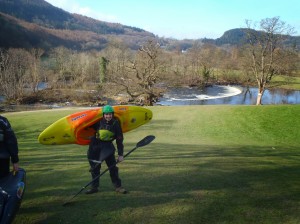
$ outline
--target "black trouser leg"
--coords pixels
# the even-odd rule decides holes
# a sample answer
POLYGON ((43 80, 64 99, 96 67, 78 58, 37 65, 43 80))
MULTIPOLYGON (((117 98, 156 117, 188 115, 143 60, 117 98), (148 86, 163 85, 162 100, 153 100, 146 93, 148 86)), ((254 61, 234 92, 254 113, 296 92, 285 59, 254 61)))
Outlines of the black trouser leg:
POLYGON ((0 178, 5 176, 9 174, 10 160, 10 158, 1 158, 0 161, 0 178))
POLYGON ((117 188, 121 186, 121 179, 119 177, 118 171, 118 167, 116 165, 116 160, 114 154, 111 155, 105 160, 108 167, 112 167, 109 169, 111 180, 114 186, 117 188))
POLYGON ((92 184, 91 186, 94 188, 98 188, 99 186, 99 178, 96 178, 100 173, 101 164, 95 163, 89 160, 99 160, 100 156, 100 149, 96 147, 91 146, 90 145, 87 153, 87 157, 89 161, 90 166, 90 170, 92 178, 93 179, 95 179, 92 184))

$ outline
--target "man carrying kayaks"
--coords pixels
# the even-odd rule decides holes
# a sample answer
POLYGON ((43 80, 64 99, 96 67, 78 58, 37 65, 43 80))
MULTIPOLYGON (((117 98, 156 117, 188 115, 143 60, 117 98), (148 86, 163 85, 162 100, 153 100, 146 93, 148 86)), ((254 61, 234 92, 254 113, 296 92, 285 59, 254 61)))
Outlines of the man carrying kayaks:
POLYGON ((123 140, 123 135, 121 127, 119 122, 114 116, 114 111, 113 106, 107 105, 102 108, 102 112, 103 116, 99 122, 92 126, 96 131, 95 136, 92 137, 88 150, 87 155, 90 165, 90 170, 92 177, 93 181, 90 189, 86 191, 86 194, 92 194, 98 192, 99 184, 99 178, 95 178, 100 175, 101 162, 105 160, 106 164, 109 169, 111 180, 115 188, 116 192, 124 194, 128 192, 122 187, 121 180, 119 177, 117 163, 115 156, 115 152, 116 150, 113 141, 116 140, 117 149, 118 153, 118 161, 121 162, 124 160, 123 153, 124 149, 123 140))
POLYGON ((11 160, 13 167, 13 172, 17 172, 19 168, 18 161, 19 163, 18 150, 18 146, 17 139, 15 135, 7 118, 0 116, 0 178, 4 177, 8 175, 10 171, 10 160, 11 160))

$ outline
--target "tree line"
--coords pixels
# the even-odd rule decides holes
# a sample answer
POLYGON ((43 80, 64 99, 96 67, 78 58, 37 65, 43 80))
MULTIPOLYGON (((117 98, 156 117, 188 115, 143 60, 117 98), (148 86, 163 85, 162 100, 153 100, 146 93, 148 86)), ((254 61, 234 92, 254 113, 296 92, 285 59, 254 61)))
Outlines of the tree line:
POLYGON ((61 47, 54 48, 48 52, 34 48, 29 50, 21 49, 0 49, 0 95, 5 96, 7 103, 22 103, 46 101, 50 99, 57 101, 88 102, 93 105, 98 104, 104 99, 120 96, 119 103, 133 103, 145 105, 153 105, 169 86, 194 86, 199 88, 215 84, 227 84, 256 85, 259 89, 257 104, 261 104, 262 95, 270 82, 275 75, 297 75, 299 71, 299 54, 296 47, 284 47, 283 43, 286 36, 282 34, 288 34, 293 30, 277 17, 261 20, 259 29, 265 32, 254 32, 251 21, 247 21, 247 35, 246 44, 242 46, 218 46, 198 40, 186 51, 179 49, 171 51, 164 49, 156 38, 149 39, 136 50, 132 50, 122 42, 118 40, 111 39, 106 48, 98 51, 79 52, 61 47), (41 82, 47 83, 48 88, 43 90, 38 88, 41 82))

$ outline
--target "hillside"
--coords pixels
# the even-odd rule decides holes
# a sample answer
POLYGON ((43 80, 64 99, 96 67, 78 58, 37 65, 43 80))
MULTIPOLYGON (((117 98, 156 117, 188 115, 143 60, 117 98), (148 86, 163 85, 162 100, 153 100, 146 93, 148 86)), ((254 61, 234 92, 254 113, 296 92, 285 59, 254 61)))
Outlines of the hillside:
MULTIPOLYGON (((207 39, 201 40, 204 42, 214 44, 218 46, 225 45, 237 45, 241 46, 241 45, 245 44, 246 33, 247 29, 245 28, 235 28, 237 29, 232 29, 225 32, 224 33, 221 37, 214 40, 215 39, 207 39)), ((300 43, 300 36, 287 36, 289 37, 285 40, 285 44, 291 46, 297 46, 299 50, 300 48, 300 46, 298 46, 300 43)), ((258 31, 253 31, 256 32, 260 32, 258 31)))
POLYGON ((141 29, 134 27, 126 26, 116 23, 110 23, 97 20, 84 16, 67 12, 61 9, 54 6, 43 0, 0 0, 0 12, 7 14, 30 23, 34 23, 43 27, 55 29, 80 30, 85 31, 91 31, 100 34, 130 35, 137 35, 153 36, 153 34, 141 29))
POLYGON ((147 39, 155 37, 154 34, 138 28, 123 25, 115 23, 110 23, 96 20, 88 17, 70 13, 56 7, 42 0, 14 0, 10 1, 0 0, 0 31, 1 35, 0 40, 0 47, 22 47, 26 48, 35 47, 40 47, 46 49, 62 45, 68 48, 79 50, 100 49, 104 47, 110 38, 120 39, 132 48, 136 48, 147 39))
MULTIPOLYGON (((93 49, 98 50, 104 49, 111 38, 116 39, 122 42, 132 49, 136 49, 149 39, 155 38, 168 50, 185 50, 193 46, 196 41, 213 44, 218 46, 227 45, 244 45, 245 29, 239 28, 228 30, 219 38, 215 39, 201 39, 193 40, 191 39, 179 40, 168 38, 161 38, 152 33, 136 27, 127 26, 117 23, 110 23, 98 20, 77 14, 73 14, 56 7, 43 0, 0 0, 0 47, 5 48, 15 47, 22 48, 42 48, 48 50, 54 47, 63 46, 70 49, 84 51, 93 49)), ((291 46, 297 46, 300 42, 300 36, 290 36, 285 43, 291 46)))

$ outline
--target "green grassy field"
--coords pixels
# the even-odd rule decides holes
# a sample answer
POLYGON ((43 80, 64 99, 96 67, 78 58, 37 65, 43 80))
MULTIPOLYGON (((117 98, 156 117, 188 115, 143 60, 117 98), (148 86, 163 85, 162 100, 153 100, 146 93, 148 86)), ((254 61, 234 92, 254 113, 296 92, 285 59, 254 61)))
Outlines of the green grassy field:
POLYGON ((280 76, 275 76, 272 80, 271 84, 270 82, 270 87, 280 88, 289 89, 300 90, 300 77, 296 77, 280 76))
POLYGON ((108 173, 101 178, 101 188, 99 193, 92 195, 79 194, 68 207, 61 205, 77 192, 91 180, 86 156, 87 146, 72 145, 52 146, 40 145, 37 141, 38 134, 52 123, 63 116, 75 112, 75 110, 58 110, 12 113, 6 114, 10 121, 18 137, 20 150, 20 165, 27 170, 27 187, 23 201, 14 223, 58 223, 153 224, 226 223, 231 224, 256 223, 300 223, 300 105, 237 106, 215 105, 211 106, 183 106, 149 107, 153 112, 154 116, 151 122, 125 134, 125 153, 134 148, 137 142, 148 135, 155 135, 156 139, 150 144, 135 151, 119 165, 123 185, 131 192, 125 195, 115 194, 108 173))

